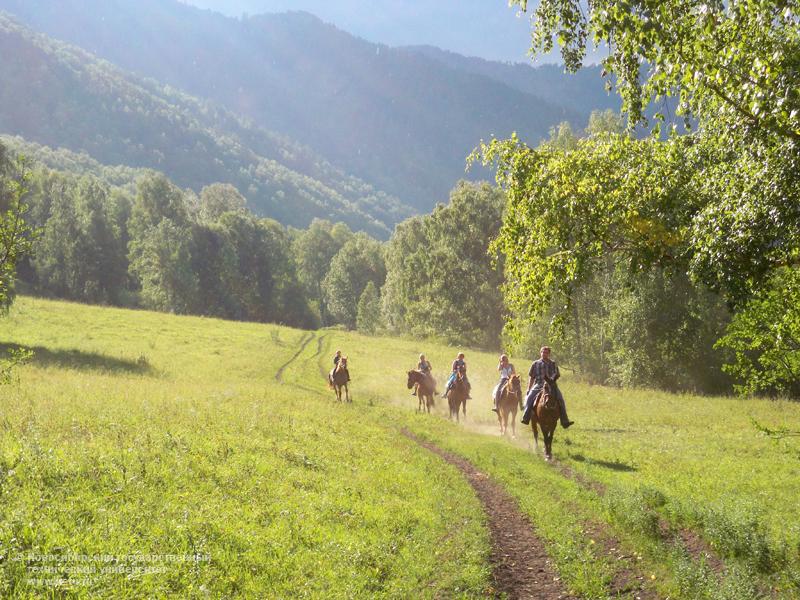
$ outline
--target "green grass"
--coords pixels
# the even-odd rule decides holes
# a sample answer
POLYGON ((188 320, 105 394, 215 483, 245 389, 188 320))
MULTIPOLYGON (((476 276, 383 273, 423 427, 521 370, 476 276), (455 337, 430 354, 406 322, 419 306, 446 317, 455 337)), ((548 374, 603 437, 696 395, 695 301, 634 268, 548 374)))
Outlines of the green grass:
MULTIPOLYGON (((800 405, 794 403, 673 395, 647 390, 618 390, 581 384, 565 376, 562 385, 576 427, 556 434, 554 454, 565 465, 608 488, 602 499, 530 453, 531 430, 519 427, 517 444, 499 439, 488 393, 495 382, 496 355, 466 350, 473 390, 466 426, 444 421, 444 401, 437 401, 437 416, 415 415, 416 401, 405 387, 405 373, 425 351, 441 382, 458 348, 331 330, 304 332, 281 327, 94 307, 22 297, 0 323, 0 347, 33 347, 34 361, 16 370, 20 383, 0 387, 0 596, 32 597, 70 595, 212 597, 483 597, 489 590, 488 535, 482 510, 469 485, 455 469, 398 433, 404 427, 468 458, 502 484, 532 519, 566 585, 582 597, 605 598, 618 563, 600 550, 591 525, 605 526, 665 596, 691 598, 747 598, 771 587, 778 596, 800 597, 800 458, 791 442, 778 443, 759 434, 751 421, 800 430, 800 405), (155 562, 162 572, 140 575, 94 574, 88 584, 57 588, 27 583, 37 563, 23 560, 29 554, 165 554, 210 556, 196 563, 155 562), (721 581, 652 527, 660 519, 699 532, 725 559, 727 570, 721 581), (349 356, 354 404, 336 404, 323 378, 337 347, 349 356)), ((526 373, 530 362, 516 357, 517 369, 526 373)), ((141 565, 128 556, 119 566, 141 565)))
POLYGON ((27 583, 42 576, 31 571, 36 566, 61 566, 54 579, 79 566, 108 567, 96 561, 37 562, 28 555, 72 554, 120 556, 117 567, 152 566, 162 571, 129 578, 126 574, 92 573, 88 585, 62 586, 73 595, 211 597, 376 597, 479 596, 486 589, 488 540, 480 507, 464 479, 434 456, 369 419, 360 418, 358 407, 335 406, 315 393, 289 389, 275 380, 276 369, 291 355, 303 333, 283 328, 96 308, 22 298, 3 322, 3 343, 48 349, 19 371, 19 385, 0 388, 0 459, 2 596, 31 597, 57 593, 59 587, 27 583), (196 563, 158 560, 151 564, 124 557, 137 554, 210 556, 196 563), (142 372, 132 366, 146 363, 142 372))

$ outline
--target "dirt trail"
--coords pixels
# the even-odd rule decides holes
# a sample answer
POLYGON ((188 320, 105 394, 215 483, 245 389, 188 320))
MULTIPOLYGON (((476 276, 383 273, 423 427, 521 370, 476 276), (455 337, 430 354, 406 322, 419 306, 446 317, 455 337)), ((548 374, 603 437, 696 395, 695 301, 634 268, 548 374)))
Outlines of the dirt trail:
POLYGON ((574 598, 566 590, 551 564, 543 543, 534 533, 531 524, 518 508, 515 500, 504 490, 466 460, 442 449, 430 442, 422 440, 407 430, 403 430, 403 434, 458 468, 465 476, 474 489, 485 510, 488 518, 492 549, 490 559, 492 565, 495 595, 513 599, 534 599, 549 600, 574 598))
POLYGON ((277 382, 282 382, 283 373, 287 367, 289 367, 300 355, 308 345, 312 341, 316 338, 316 333, 310 332, 304 336, 297 351, 292 356, 292 357, 277 370, 274 377, 277 382))

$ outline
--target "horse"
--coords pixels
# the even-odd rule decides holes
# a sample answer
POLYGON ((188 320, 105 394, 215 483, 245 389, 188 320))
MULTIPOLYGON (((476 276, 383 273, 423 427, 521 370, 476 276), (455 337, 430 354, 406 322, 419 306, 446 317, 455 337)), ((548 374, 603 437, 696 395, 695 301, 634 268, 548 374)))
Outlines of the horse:
POLYGON ((422 412, 426 409, 429 414, 434 404, 435 386, 435 382, 430 375, 418 370, 412 370, 408 372, 407 388, 410 389, 416 384, 417 388, 416 394, 419 402, 418 407, 418 412, 422 412))
POLYGON ((511 414, 512 438, 516 438, 515 429, 515 422, 518 409, 522 409, 522 395, 519 375, 513 374, 503 387, 501 391, 497 405, 497 414, 500 425, 500 432, 501 436, 506 434, 508 426, 509 414, 511 414))
POLYGON ((459 408, 463 406, 463 414, 466 418, 466 402, 468 394, 468 390, 466 382, 466 378, 460 371, 456 376, 453 386, 447 393, 450 415, 450 420, 455 416, 456 420, 460 422, 459 415, 459 408))
POLYGON ((533 415, 531 421, 535 444, 535 450, 538 451, 538 433, 537 424, 541 428, 545 444, 545 460, 552 460, 552 442, 557 424, 560 418, 560 409, 558 401, 551 389, 550 382, 545 379, 543 388, 539 394, 539 398, 533 415))
POLYGON ((342 399, 341 391, 343 386, 345 392, 345 397, 347 402, 352 402, 349 393, 347 384, 349 380, 349 373, 347 367, 347 357, 343 356, 328 377, 329 383, 329 387, 335 391, 338 401, 341 403, 342 399))

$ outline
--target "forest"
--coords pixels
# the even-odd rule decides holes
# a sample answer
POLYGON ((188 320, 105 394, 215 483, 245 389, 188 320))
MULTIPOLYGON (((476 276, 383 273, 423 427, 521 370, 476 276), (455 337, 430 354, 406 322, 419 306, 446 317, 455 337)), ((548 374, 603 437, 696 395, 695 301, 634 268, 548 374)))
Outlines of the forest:
POLYGON ((211 184, 198 194, 179 188, 161 173, 142 171, 131 185, 121 186, 98 175, 78 175, 34 165, 17 178, 31 252, 18 263, 20 286, 31 293, 79 301, 314 328, 333 326, 428 339, 486 349, 505 348, 521 356, 535 355, 539 345, 549 342, 581 378, 594 383, 694 392, 797 395, 800 364, 798 302, 800 280, 780 245, 742 247, 727 235, 700 229, 715 221, 697 216, 721 208, 708 202, 723 191, 698 187, 709 184, 705 169, 721 169, 720 148, 711 148, 691 136, 640 139, 626 132, 624 119, 610 111, 593 113, 584 131, 576 131, 566 122, 553 129, 548 140, 533 150, 515 139, 489 142, 472 157, 500 163, 500 182, 509 177, 511 194, 486 183, 460 182, 432 213, 402 221, 386 243, 337 223, 316 219, 304 230, 252 215, 240 193, 229 184, 211 184), (731 265, 732 251, 721 264, 714 259, 736 247, 740 263, 731 265), (524 202, 533 180, 538 203, 524 202), (759 288, 747 287, 758 277, 759 288))

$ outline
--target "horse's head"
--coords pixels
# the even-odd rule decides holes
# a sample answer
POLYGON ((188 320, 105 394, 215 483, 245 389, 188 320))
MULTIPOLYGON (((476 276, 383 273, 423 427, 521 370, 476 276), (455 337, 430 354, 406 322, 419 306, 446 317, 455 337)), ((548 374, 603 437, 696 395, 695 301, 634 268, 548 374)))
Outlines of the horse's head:
POLYGON ((410 389, 414 386, 415 382, 415 377, 416 371, 411 370, 407 372, 408 377, 407 381, 407 385, 408 389, 410 389))
POLYGON ((541 404, 544 408, 549 409, 556 409, 558 406, 556 399, 552 391, 551 383, 549 379, 545 378, 542 390, 542 397, 541 404))
POLYGON ((348 360, 346 356, 342 356, 339 362, 341 368, 346 369, 347 367, 347 360, 348 360))
POLYGON ((518 374, 513 374, 510 378, 508 384, 508 388, 515 393, 521 393, 521 388, 520 379, 518 374))

